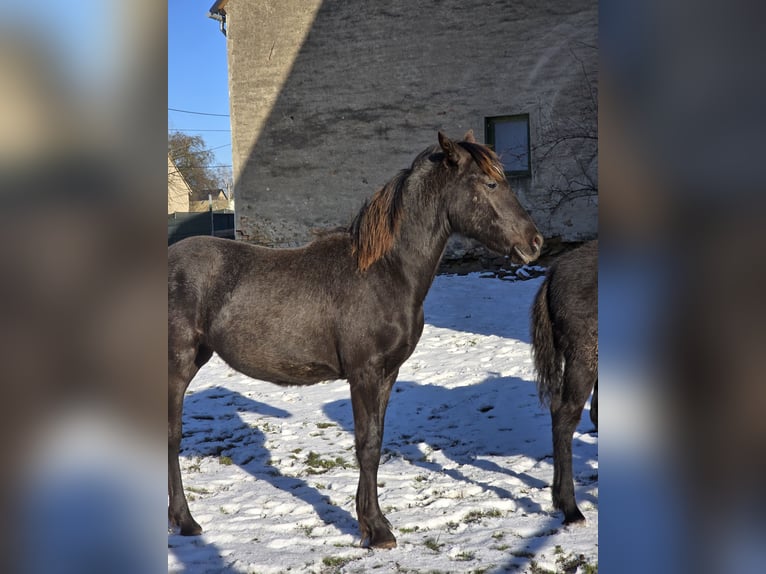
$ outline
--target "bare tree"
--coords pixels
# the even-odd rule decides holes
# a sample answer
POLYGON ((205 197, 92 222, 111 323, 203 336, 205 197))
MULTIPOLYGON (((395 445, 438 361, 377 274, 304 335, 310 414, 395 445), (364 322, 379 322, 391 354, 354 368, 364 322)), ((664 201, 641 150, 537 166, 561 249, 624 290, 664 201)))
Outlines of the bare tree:
POLYGON ((176 167, 194 191, 219 189, 220 188, 227 189, 225 175, 213 164, 215 157, 214 153, 208 149, 202 136, 188 134, 181 132, 170 132, 168 136, 168 150, 176 167))
MULTIPOLYGON (((594 70, 589 70, 585 62, 571 49, 571 54, 581 71, 578 88, 572 96, 580 103, 578 112, 571 114, 561 114, 541 104, 538 107, 538 124, 540 128, 540 136, 537 144, 532 148, 536 163, 545 165, 554 175, 548 188, 550 192, 550 214, 554 214, 561 206, 578 198, 593 197, 598 195, 598 106, 597 81, 594 70)), ((590 46, 585 49, 596 49, 590 46)))

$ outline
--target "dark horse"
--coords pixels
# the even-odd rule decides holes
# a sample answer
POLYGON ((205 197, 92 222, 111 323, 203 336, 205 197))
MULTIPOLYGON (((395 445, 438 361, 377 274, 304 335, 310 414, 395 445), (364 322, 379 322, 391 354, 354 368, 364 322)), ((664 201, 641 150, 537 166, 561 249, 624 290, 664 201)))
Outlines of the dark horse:
POLYGON ((598 241, 591 241, 559 257, 551 267, 546 278, 538 292, 532 310, 532 336, 534 360, 538 375, 538 390, 541 401, 550 406, 554 451, 554 476, 552 488, 553 505, 564 512, 564 523, 585 521, 575 501, 572 468, 572 438, 589 395, 593 392, 590 414, 591 420, 597 428, 598 342, 598 241))
POLYGON ((412 354, 424 326, 423 304, 451 232, 458 232, 479 240, 489 248, 527 263, 538 258, 543 240, 536 227, 511 190, 497 156, 468 133, 464 141, 454 142, 439 132, 439 143, 417 155, 410 168, 402 171, 365 203, 347 230, 328 231, 300 249, 272 249, 221 239, 196 236, 173 245, 168 249, 169 521, 185 535, 200 534, 201 528, 192 517, 183 490, 178 456, 182 433, 182 405, 185 391, 196 372, 216 353, 233 368, 249 376, 281 385, 306 385, 333 379, 349 380, 354 422, 356 454, 360 469, 356 506, 363 546, 390 548, 397 544, 390 525, 378 507, 377 477, 387 404, 401 364, 412 354))

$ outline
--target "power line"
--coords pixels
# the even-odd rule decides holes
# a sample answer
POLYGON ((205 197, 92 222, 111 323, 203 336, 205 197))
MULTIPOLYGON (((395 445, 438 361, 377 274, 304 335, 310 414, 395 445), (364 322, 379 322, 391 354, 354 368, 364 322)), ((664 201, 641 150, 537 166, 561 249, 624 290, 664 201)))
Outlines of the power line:
POLYGON ((230 164, 214 164, 216 165, 198 166, 181 166, 183 167, 176 166, 177 170, 186 169, 202 169, 215 168, 232 167, 232 165, 230 164))
MULTIPOLYGON (((211 148, 207 148, 199 151, 203 152, 207 152, 230 146, 232 145, 231 143, 227 143, 222 145, 211 148)), ((186 148, 185 144, 180 146, 173 148, 169 150, 171 154, 176 151, 181 150, 186 148)))
POLYGON ((207 129, 185 128, 168 128, 168 132, 226 132, 230 132, 232 129, 207 129))
MULTIPOLYGON (((209 167, 233 167, 230 165, 214 165, 212 166, 187 166, 188 169, 206 169, 209 167)), ((182 169, 176 167, 173 171, 168 171, 168 177, 173 175, 178 174, 185 179, 182 169)))
POLYGON ((194 111, 180 109, 168 107, 168 110, 177 112, 191 114, 208 116, 225 117, 229 117, 229 114, 222 114, 210 113, 194 111))

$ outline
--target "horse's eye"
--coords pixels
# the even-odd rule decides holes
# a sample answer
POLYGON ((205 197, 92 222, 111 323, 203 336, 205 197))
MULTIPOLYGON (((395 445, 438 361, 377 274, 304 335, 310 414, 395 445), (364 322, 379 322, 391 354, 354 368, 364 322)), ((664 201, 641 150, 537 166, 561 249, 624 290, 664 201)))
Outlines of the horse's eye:
POLYGON ((497 186, 497 182, 493 182, 489 182, 485 185, 490 189, 495 189, 497 186))

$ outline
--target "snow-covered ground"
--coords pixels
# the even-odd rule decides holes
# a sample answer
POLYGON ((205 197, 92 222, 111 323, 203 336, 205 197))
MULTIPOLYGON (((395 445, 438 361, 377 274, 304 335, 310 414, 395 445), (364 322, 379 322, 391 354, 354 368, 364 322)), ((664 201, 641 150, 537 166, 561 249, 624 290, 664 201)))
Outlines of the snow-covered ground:
POLYGON ((550 489, 553 467, 549 412, 538 403, 530 352, 529 309, 542 277, 523 281, 509 281, 475 275, 437 277, 425 303, 426 326, 416 351, 402 367, 388 409, 378 481, 381 507, 393 526, 399 547, 391 550, 360 549, 354 499, 358 477, 353 445, 353 423, 347 382, 334 381, 303 388, 276 386, 237 374, 215 355, 191 383, 185 403, 181 468, 192 514, 205 530, 201 537, 168 536, 168 572, 208 573, 317 572, 570 572, 592 572, 598 560, 598 473, 597 438, 586 412, 573 440, 576 497, 587 524, 562 527, 562 514, 552 508, 550 489))

